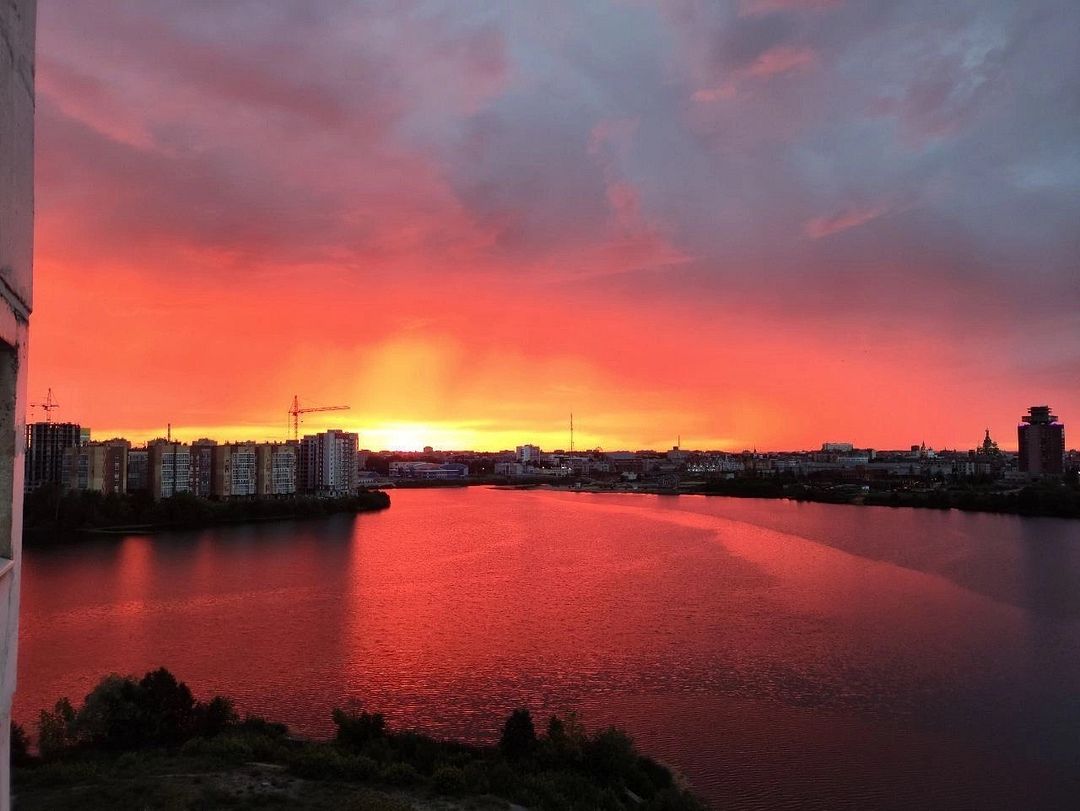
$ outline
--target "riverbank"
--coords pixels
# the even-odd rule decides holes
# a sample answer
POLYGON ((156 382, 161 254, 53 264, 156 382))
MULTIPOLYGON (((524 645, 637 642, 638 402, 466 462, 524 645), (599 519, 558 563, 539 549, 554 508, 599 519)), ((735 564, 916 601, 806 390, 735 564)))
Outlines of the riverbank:
POLYGON ((383 491, 373 490, 340 497, 291 496, 278 498, 220 501, 201 498, 187 493, 156 501, 143 494, 124 495, 83 492, 29 494, 24 503, 24 542, 38 544, 80 533, 115 534, 148 533, 180 529, 196 529, 213 526, 315 518, 344 513, 358 513, 385 509, 390 506, 390 496, 383 491))
MULTIPOLYGON (((910 486, 902 488, 865 486, 853 484, 809 484, 802 482, 785 482, 772 479, 734 479, 714 482, 698 482, 684 483, 677 487, 587 485, 554 486, 550 489, 570 492, 607 493, 633 493, 659 495, 707 495, 740 498, 773 499, 860 506, 905 507, 942 510, 954 509, 971 512, 984 512, 1035 517, 1080 518, 1080 488, 1056 482, 1036 483, 1006 491, 974 486, 910 486)), ((495 489, 533 489, 535 485, 520 487, 495 489)))
POLYGON ((516 805, 539 809, 637 809, 641 811, 698 811, 705 807, 663 766, 638 752, 626 734, 613 727, 589 733, 574 716, 552 717, 539 735, 528 710, 518 708, 506 719, 497 745, 477 746, 388 728, 382 714, 334 709, 335 738, 327 742, 292 738, 285 726, 250 717, 240 720, 229 700, 218 696, 205 703, 194 699, 189 689, 162 668, 139 679, 115 676, 103 678, 78 709, 62 698, 51 712, 42 711, 37 734, 38 755, 31 755, 25 732, 16 726, 12 743, 14 795, 19 809, 117 810, 131 808, 345 808, 390 811, 412 809, 508 809, 516 805))

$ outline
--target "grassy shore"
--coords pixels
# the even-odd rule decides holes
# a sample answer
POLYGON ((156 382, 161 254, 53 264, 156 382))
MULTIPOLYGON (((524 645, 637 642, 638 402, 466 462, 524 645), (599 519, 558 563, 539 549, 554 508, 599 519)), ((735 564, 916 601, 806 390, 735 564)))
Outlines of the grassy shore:
POLYGON ((284 726, 253 718, 239 719, 228 700, 217 696, 208 702, 195 701, 187 687, 162 668, 139 679, 111 676, 102 680, 78 709, 65 699, 41 714, 37 732, 38 755, 30 755, 30 742, 20 728, 13 729, 13 782, 17 808, 74 810, 264 808, 314 809, 341 808, 371 811, 414 809, 508 809, 513 805, 534 809, 630 811, 697 811, 704 807, 665 767, 638 752, 629 736, 614 727, 590 732, 574 716, 552 717, 539 735, 527 709, 515 710, 505 722, 498 745, 476 746, 388 728, 381 714, 353 710, 334 710, 335 737, 329 741, 305 741, 291 737, 284 726))

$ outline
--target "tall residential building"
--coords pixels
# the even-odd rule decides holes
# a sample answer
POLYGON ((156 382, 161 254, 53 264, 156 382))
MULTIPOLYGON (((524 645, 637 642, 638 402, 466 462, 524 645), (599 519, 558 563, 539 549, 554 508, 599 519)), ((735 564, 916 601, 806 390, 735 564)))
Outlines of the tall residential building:
POLYGON ((24 475, 27 338, 32 299, 32 270, 34 191, 34 85, 36 0, 7 0, 0 4, 0 141, 0 397, 0 811, 10 809, 10 727, 12 699, 16 684, 24 475))
POLYGON ((25 463, 25 491, 29 492, 48 485, 62 486, 63 482, 63 461, 65 449, 76 448, 80 445, 81 428, 78 424, 68 423, 36 422, 26 426, 25 443, 26 452, 25 463))
POLYGON ((257 452, 255 443, 234 443, 216 446, 214 450, 213 496, 219 498, 253 497, 256 493, 257 452))
POLYGON ((255 443, 243 443, 234 445, 232 471, 232 496, 239 496, 250 497, 256 495, 257 478, 256 474, 257 462, 257 451, 255 443))
POLYGON ((215 440, 203 438, 192 442, 190 447, 191 461, 191 482, 192 492, 199 497, 208 498, 213 494, 213 474, 214 450, 217 445, 215 440))
POLYGON ((106 493, 127 493, 127 477, 128 455, 130 448, 130 442, 122 438, 114 438, 97 443, 104 448, 104 458, 102 462, 102 491, 106 493))
POLYGON ((1028 414, 1022 417, 1022 422, 1018 427, 1018 436, 1019 450, 1018 454, 1019 470, 1033 477, 1048 475, 1061 475, 1064 471, 1064 456, 1065 446, 1064 425, 1058 422, 1057 416, 1051 414, 1050 406, 1031 406, 1028 414))
POLYGON ((530 444, 526 444, 516 447, 516 457, 518 461, 524 464, 539 465, 541 456, 541 447, 530 444))
POLYGON ((114 439, 103 442, 94 442, 65 450, 63 466, 63 487, 67 490, 94 491, 107 494, 127 492, 128 457, 130 443, 123 439, 114 439))
POLYGON ((256 490, 259 497, 291 495, 296 492, 297 460, 298 445, 292 442, 284 444, 264 443, 257 446, 256 490))
POLYGON ((160 439, 149 442, 147 447, 148 459, 148 477, 149 491, 154 499, 169 498, 178 494, 191 491, 191 458, 189 445, 160 439))
POLYGON ((129 450, 127 457, 127 493, 148 492, 150 488, 149 471, 149 452, 147 448, 135 448, 129 450))
POLYGON ((354 433, 332 430, 320 434, 304 436, 300 443, 298 461, 298 491, 327 495, 341 495, 354 491, 356 486, 356 459, 358 447, 358 435, 354 433))

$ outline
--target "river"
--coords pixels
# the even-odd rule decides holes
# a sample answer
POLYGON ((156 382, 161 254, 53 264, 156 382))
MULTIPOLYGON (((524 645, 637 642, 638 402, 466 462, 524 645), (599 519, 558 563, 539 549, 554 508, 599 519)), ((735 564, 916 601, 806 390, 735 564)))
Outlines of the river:
POLYGON ((100 537, 25 552, 16 719, 32 729, 38 710, 65 694, 78 702, 103 673, 141 673, 164 664, 203 698, 217 692, 233 697, 241 709, 285 722, 301 734, 330 735, 330 709, 351 702, 386 714, 391 723, 473 740, 492 740, 509 709, 528 705, 541 726, 550 712, 577 711, 589 726, 616 723, 628 729, 645 751, 677 768, 718 808, 1067 808, 1080 796, 1080 522, 1011 516, 689 496, 611 495, 471 488, 396 491, 391 509, 378 513, 144 536, 100 537))

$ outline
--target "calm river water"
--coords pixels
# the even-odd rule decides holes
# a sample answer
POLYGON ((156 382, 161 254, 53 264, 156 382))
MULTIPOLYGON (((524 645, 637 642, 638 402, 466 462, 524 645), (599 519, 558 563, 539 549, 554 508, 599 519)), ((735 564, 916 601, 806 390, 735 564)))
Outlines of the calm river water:
POLYGON ((645 750, 680 769, 716 806, 759 808, 1074 808, 1080 796, 1080 521, 719 498, 581 494, 473 489, 393 491, 390 510, 361 516, 120 538, 98 538, 26 553, 16 719, 32 726, 38 710, 65 694, 78 700, 107 672, 136 673, 165 664, 202 696, 223 692, 243 709, 283 721, 304 734, 328 735, 331 709, 353 699, 386 714, 392 722, 474 740, 491 740, 509 709, 526 704, 540 717, 574 708, 592 725, 615 723, 628 728, 645 750))

